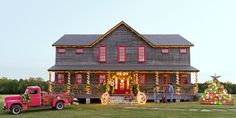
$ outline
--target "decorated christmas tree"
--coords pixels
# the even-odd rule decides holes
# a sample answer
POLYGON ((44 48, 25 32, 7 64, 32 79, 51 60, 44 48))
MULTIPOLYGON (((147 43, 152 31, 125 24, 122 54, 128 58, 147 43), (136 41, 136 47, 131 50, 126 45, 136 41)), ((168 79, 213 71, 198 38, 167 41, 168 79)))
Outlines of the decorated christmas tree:
POLYGON ((210 81, 208 81, 208 88, 206 89, 205 90, 201 97, 200 102, 201 104, 218 105, 226 105, 233 104, 233 99, 232 95, 228 94, 226 88, 225 89, 223 84, 222 86, 218 80, 218 78, 221 76, 217 76, 216 73, 214 76, 210 76, 214 79, 210 81))

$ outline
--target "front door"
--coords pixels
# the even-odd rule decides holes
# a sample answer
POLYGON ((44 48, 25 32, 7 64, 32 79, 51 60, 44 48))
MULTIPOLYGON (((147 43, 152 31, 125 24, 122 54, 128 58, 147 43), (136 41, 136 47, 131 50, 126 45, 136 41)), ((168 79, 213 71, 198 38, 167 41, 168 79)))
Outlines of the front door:
POLYGON ((118 94, 125 94, 130 92, 129 85, 129 80, 125 77, 118 77, 116 78, 115 79, 115 93, 118 94))

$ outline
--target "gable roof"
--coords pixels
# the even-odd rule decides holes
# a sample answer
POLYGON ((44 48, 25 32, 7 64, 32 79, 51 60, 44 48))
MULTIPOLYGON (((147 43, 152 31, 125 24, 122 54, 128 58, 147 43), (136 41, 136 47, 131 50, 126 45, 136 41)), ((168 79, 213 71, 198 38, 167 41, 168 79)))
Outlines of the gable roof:
POLYGON ((52 45, 60 47, 59 46, 82 47, 92 47, 107 36, 108 35, 118 28, 119 26, 123 25, 130 30, 140 38, 146 42, 151 46, 153 47, 170 46, 185 46, 189 47, 194 45, 193 44, 178 34, 168 34, 164 35, 156 34, 140 34, 123 21, 121 21, 121 22, 112 28, 104 34, 68 34, 63 36, 57 41, 52 45))

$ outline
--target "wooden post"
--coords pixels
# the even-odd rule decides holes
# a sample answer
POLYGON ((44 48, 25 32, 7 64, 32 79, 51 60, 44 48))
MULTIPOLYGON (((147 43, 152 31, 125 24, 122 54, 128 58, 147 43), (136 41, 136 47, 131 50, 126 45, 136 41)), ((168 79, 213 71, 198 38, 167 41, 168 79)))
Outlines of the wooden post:
POLYGON ((67 92, 70 93, 71 83, 70 82, 70 78, 71 74, 72 73, 68 72, 68 76, 67 87, 67 92))
POLYGON ((90 72, 87 72, 87 85, 90 85, 90 72))
MULTIPOLYGON (((180 85, 179 78, 179 72, 176 72, 176 92, 174 92, 178 95, 180 95, 181 91, 179 85, 180 85)), ((176 99, 176 101, 177 101, 177 100, 176 99)))
POLYGON ((198 72, 195 72, 195 78, 194 91, 194 95, 197 95, 198 91, 198 72))
POLYGON ((49 85, 48 90, 49 88, 49 93, 52 93, 52 88, 51 75, 51 71, 49 71, 49 85))
POLYGON ((88 70, 87 75, 87 79, 86 90, 86 94, 90 94, 90 89, 91 91, 90 86, 90 72, 88 70))
POLYGON ((135 74, 135 79, 137 85, 138 83, 138 71, 136 71, 135 74))
POLYGON ((108 71, 107 74, 107 81, 110 81, 111 77, 110 71, 108 71))
POLYGON ((179 85, 179 72, 176 72, 176 85, 179 85))
POLYGON ((155 74, 156 85, 159 85, 159 73, 157 72, 155 72, 156 76, 155 74))

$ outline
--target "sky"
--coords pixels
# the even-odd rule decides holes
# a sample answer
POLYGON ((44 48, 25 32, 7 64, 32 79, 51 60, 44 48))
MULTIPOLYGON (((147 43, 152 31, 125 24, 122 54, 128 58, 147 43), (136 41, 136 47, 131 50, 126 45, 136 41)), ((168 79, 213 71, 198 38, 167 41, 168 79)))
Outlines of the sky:
POLYGON ((235 71, 236 63, 236 34, 236 0, 128 0, 54 0, 0 0, 0 77, 4 76, 9 78, 16 79, 34 77, 42 77, 48 81, 48 74, 47 69, 55 64, 55 50, 52 44, 65 34, 100 34, 104 33, 121 21, 123 20, 138 32, 142 34, 179 34, 194 44, 195 46, 191 48, 191 65, 199 69, 199 82, 204 82, 211 79, 210 76, 216 73, 222 76, 219 80, 223 82, 231 82, 236 83, 235 71))

